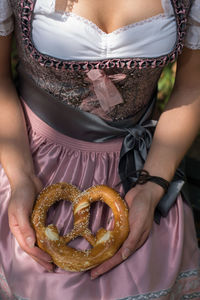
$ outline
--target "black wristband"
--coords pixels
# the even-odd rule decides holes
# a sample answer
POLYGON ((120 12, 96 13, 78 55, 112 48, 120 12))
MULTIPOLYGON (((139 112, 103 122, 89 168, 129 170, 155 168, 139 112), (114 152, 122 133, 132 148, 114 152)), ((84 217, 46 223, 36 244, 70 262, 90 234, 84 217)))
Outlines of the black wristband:
POLYGON ((161 186, 165 191, 165 193, 167 193, 169 186, 170 183, 168 181, 161 177, 157 176, 151 176, 146 170, 142 169, 141 170, 137 170, 135 173, 138 177, 137 181, 132 185, 133 187, 138 184, 144 184, 149 181, 153 182, 161 186))

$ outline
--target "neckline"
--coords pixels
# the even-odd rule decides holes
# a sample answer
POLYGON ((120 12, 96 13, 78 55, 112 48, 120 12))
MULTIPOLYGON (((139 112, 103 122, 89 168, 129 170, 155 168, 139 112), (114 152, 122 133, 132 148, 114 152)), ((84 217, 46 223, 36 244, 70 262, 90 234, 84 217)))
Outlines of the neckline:
POLYGON ((72 17, 88 25, 92 28, 93 28, 101 35, 107 37, 118 34, 119 33, 123 31, 125 31, 131 28, 142 25, 146 23, 153 22, 151 21, 156 20, 162 18, 166 16, 164 12, 162 13, 157 14, 147 18, 122 26, 108 33, 101 29, 97 24, 90 20, 82 16, 72 12, 67 12, 63 13, 63 16, 72 17))
POLYGON ((82 61, 84 60, 73 60, 59 59, 42 53, 37 50, 34 45, 32 37, 32 27, 33 13, 36 1, 37 0, 21 0, 21 15, 20 13, 21 21, 21 28, 23 39, 25 44, 25 48, 28 52, 31 57, 35 60, 42 66, 47 67, 51 67, 55 68, 59 70, 72 70, 76 71, 81 70, 88 71, 86 70, 97 69, 122 68, 135 69, 152 68, 163 67, 169 63, 174 62, 180 53, 182 52, 184 39, 186 30, 186 21, 187 23, 186 15, 187 5, 184 5, 184 1, 176 0, 170 0, 172 4, 173 9, 176 20, 176 24, 177 36, 175 44, 171 52, 165 55, 162 55, 158 57, 147 57, 121 58, 117 58, 98 60, 82 61))
MULTIPOLYGON (((108 36, 116 34, 122 31, 128 30, 130 28, 138 26, 151 21, 165 17, 166 17, 166 12, 164 11, 163 0, 161 0, 163 11, 155 15, 149 16, 151 17, 144 18, 140 20, 135 22, 131 22, 130 24, 124 25, 115 29, 109 33, 100 28, 96 23, 89 19, 85 17, 73 12, 63 11, 55 11, 56 0, 51 0, 51 4, 48 4, 55 9, 49 13, 52 14, 60 15, 64 18, 66 17, 64 16, 70 17, 70 16, 82 21, 84 23, 89 25, 97 31, 101 35, 108 36)), ((33 13, 36 5, 40 5, 40 1, 43 2, 40 0, 34 0, 34 4, 33 13)), ((168 0, 168 1, 172 2, 169 0, 168 0)))

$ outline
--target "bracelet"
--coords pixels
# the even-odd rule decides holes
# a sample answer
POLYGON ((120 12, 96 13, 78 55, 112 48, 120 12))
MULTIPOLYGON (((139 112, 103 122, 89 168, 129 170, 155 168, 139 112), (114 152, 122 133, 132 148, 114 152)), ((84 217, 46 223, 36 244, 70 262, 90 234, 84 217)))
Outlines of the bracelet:
POLYGON ((151 176, 147 170, 141 169, 142 170, 137 170, 135 173, 138 178, 136 182, 134 183, 133 183, 132 187, 133 187, 138 184, 144 184, 149 181, 153 182, 161 186, 165 191, 166 194, 168 190, 170 184, 169 181, 168 181, 161 177, 157 176, 151 176))

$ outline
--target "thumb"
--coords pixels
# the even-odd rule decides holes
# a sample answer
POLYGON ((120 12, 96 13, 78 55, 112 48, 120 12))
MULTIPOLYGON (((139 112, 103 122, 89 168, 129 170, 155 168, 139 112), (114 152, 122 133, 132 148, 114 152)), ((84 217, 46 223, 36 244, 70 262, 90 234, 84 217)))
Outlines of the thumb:
POLYGON ((134 245, 132 244, 128 241, 124 243, 121 249, 121 253, 123 261, 124 260, 126 259, 133 253, 134 249, 134 245))
POLYGON ((29 215, 27 211, 23 209, 21 209, 15 212, 10 212, 9 217, 9 222, 10 228, 14 236, 15 236, 19 243, 23 248, 27 248, 27 245, 29 248, 33 248, 35 244, 36 240, 35 233, 33 229, 30 224, 29 217, 29 215))
MULTIPOLYGON (((10 228, 12 233, 16 239, 19 245, 22 249, 23 250, 42 265, 44 266, 44 262, 48 263, 49 264, 50 259, 52 258, 36 246, 35 248, 36 236, 35 238, 35 233, 29 222, 29 215, 24 211, 21 212, 17 214, 15 214, 9 213, 9 222, 10 228)), ((45 268, 49 269, 49 265, 45 265, 45 268)))
POLYGON ((126 240, 121 249, 122 257, 123 260, 127 259, 129 256, 144 244, 148 236, 148 231, 145 231, 141 234, 139 234, 135 236, 131 236, 126 240))
POLYGON ((20 215, 19 213, 18 215, 18 219, 19 229, 25 242, 30 248, 34 247, 36 240, 35 233, 32 227, 31 227, 29 214, 25 211, 21 211, 20 215))

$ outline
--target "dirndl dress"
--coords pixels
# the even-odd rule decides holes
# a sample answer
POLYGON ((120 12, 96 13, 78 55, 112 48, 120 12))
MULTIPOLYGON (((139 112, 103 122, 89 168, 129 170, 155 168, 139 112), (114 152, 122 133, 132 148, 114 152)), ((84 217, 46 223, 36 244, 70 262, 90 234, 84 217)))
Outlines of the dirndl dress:
MULTIPOLYGON (((121 130, 119 124, 126 124, 127 120, 134 117, 139 128, 145 128, 146 121, 150 121, 150 113, 144 123, 140 121, 149 109, 162 70, 169 63, 175 61, 182 50, 187 24, 187 18, 192 1, 171 1, 177 33, 175 46, 168 53, 158 57, 148 58, 109 58, 101 60, 65 60, 43 53, 37 49, 33 40, 34 8, 37 1, 31 0, 20 1, 12 0, 11 7, 15 17, 15 33, 19 56, 19 82, 18 89, 26 120, 28 135, 36 173, 45 186, 59 182, 67 182, 76 186, 82 191, 94 185, 104 184, 114 188, 124 197, 124 191, 118 171, 124 139, 124 133, 111 138, 98 137, 89 137, 91 133, 96 133, 94 128, 86 128, 87 136, 82 137, 80 122, 66 113, 69 108, 75 113, 101 120, 107 125, 121 130), (101 80, 104 91, 116 96, 107 102, 99 89, 98 80, 101 80), (69 119, 71 126, 68 135, 66 132, 69 119)), ((125 261, 97 279, 91 280, 89 271, 74 273, 57 268, 50 274, 21 249, 9 229, 7 212, 10 193, 10 187, 6 174, 1 166, 0 171, 0 234, 1 238, 0 249, 0 299, 46 300, 65 299, 73 300, 154 299, 166 300, 187 299, 200 299, 200 253, 197 244, 191 207, 185 202, 180 194, 165 217, 161 217, 160 222, 154 222, 151 232, 145 244, 125 261)), ((47 223, 56 224, 62 236, 73 229, 73 217, 70 202, 62 201, 49 210, 47 223)), ((91 206, 90 221, 91 230, 95 234, 100 227, 111 228, 113 221, 112 211, 100 201, 91 206)), ((77 238, 70 245, 79 249, 86 249, 89 245, 83 238, 77 238)), ((143 157, 138 149, 132 149, 141 155, 141 164, 143 157)), ((135 148, 137 140, 133 133, 135 148)), ((148 151, 148 142, 147 138, 145 145, 148 151)), ((80 17, 77 21, 84 21, 80 17)))

